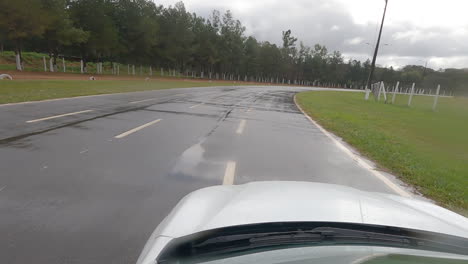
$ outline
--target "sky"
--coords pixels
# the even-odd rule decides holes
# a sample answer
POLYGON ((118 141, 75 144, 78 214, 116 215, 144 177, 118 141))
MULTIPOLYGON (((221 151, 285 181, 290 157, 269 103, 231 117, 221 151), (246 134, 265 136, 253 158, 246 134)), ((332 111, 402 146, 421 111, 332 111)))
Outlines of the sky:
MULTIPOLYGON (((246 28, 246 35, 254 35, 258 40, 281 44, 281 31, 291 29, 294 36, 308 46, 312 46, 318 43, 326 46, 330 51, 337 50, 341 52, 346 59, 366 60, 372 56, 385 3, 384 0, 233 0, 185 0, 184 3, 188 11, 208 18, 213 8, 222 11, 231 10, 235 18, 240 20, 246 28)), ((468 0, 389 0, 387 12, 377 64, 384 66, 392 66, 398 68, 408 64, 425 65, 436 70, 443 68, 468 68, 468 0)), ((156 4, 161 4, 165 6, 173 5, 179 0, 154 0, 156 4)))

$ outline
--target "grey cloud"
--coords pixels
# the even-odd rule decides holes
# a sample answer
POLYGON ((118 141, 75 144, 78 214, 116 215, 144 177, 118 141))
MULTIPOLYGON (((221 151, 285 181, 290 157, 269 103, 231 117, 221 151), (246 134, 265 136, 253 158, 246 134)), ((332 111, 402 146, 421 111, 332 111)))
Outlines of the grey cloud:
MULTIPOLYGON (((281 32, 288 29, 292 30, 293 34, 308 46, 312 46, 317 43, 326 45, 329 50, 338 50, 345 54, 349 54, 356 58, 364 59, 370 57, 373 47, 364 43, 374 44, 380 20, 373 24, 356 24, 346 9, 336 1, 330 0, 317 0, 313 1, 307 0, 281 1, 275 0, 267 3, 257 8, 234 11, 234 16, 240 20, 247 28, 247 34, 251 34, 261 41, 268 41, 279 44, 281 43, 281 32)), ((407 23, 406 24, 390 25, 385 25, 382 43, 391 44, 381 46, 379 64, 392 64, 396 66, 414 62, 422 58, 436 57, 439 65, 445 64, 443 58, 447 57, 445 67, 452 67, 451 62, 456 61, 458 67, 461 61, 456 59, 468 53, 468 31, 462 31, 456 34, 455 29, 438 27, 426 28, 407 23)), ((207 17, 213 9, 226 10, 226 5, 219 1, 191 5, 193 11, 200 15, 207 17)))

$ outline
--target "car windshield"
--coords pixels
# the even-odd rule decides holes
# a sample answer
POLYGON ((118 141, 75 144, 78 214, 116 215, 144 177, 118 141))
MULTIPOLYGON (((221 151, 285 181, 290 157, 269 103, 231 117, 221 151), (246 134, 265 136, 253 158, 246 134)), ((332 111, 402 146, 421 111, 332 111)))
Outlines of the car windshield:
MULTIPOLYGON (((468 0, 0 0, 0 264, 153 264, 173 241, 209 230, 265 223, 345 223, 392 227, 468 238, 468 0)), ((286 245, 321 239, 321 231, 291 234, 272 229, 247 247, 291 239, 286 245)), ((371 247, 392 247, 378 239, 371 247)), ((226 244, 208 243, 215 249, 226 244)))
POLYGON ((317 264, 325 263, 344 264, 348 264, 352 263, 359 264, 406 264, 410 263, 415 264, 464 264, 468 263, 468 257, 464 256, 446 254, 434 252, 400 249, 396 250, 391 248, 378 247, 342 246, 331 246, 327 247, 305 248, 283 249, 258 253, 256 252, 240 256, 226 256, 220 259, 210 260, 199 259, 195 260, 189 259, 180 260, 172 262, 162 262, 165 263, 177 263, 190 264, 201 263, 212 264, 223 263, 227 264, 242 263, 249 263, 268 264, 273 263, 280 264, 296 264, 300 263, 317 264))

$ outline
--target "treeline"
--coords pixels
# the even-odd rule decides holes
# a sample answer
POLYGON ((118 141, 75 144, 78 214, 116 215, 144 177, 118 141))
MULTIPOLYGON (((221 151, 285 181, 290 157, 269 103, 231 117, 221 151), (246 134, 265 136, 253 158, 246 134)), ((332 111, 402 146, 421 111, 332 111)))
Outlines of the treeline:
MULTIPOLYGON (((46 52, 52 57, 55 66, 59 57, 70 59, 83 60, 85 68, 87 62, 100 62, 107 61, 172 69, 181 72, 203 72, 205 77, 276 82, 289 82, 297 84, 326 85, 342 86, 360 88, 365 84, 370 65, 369 61, 345 60, 339 51, 329 52, 326 47, 318 44, 309 48, 293 36, 290 30, 283 31, 278 37, 282 37, 282 45, 258 41, 254 37, 245 35, 245 27, 228 11, 223 14, 215 10, 208 19, 187 11, 182 2, 169 7, 164 7, 149 0, 1 0, 0 5, 0 43, 2 49, 13 49, 17 55, 17 69, 21 70, 21 50, 46 52)), ((457 82, 445 73, 411 66, 397 72, 391 68, 377 68, 375 80, 414 82, 434 86, 439 82, 444 85, 450 85, 457 89, 464 86, 465 80, 459 81, 460 76, 467 76, 463 72, 455 74, 457 82)))

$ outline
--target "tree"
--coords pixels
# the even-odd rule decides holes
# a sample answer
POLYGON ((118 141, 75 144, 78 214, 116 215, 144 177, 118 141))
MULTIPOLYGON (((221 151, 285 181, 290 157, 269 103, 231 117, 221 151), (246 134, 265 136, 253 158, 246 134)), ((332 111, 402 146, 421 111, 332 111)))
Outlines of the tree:
POLYGON ((292 30, 282 31, 282 36, 283 44, 282 48, 283 62, 283 72, 285 72, 287 76, 287 78, 293 78, 294 72, 294 62, 296 55, 297 51, 295 45, 296 41, 297 43, 297 38, 291 36, 292 32, 290 31, 292 30))
POLYGON ((70 13, 73 23, 77 25, 85 31, 89 32, 89 37, 86 42, 80 43, 80 54, 84 62, 85 68, 87 60, 91 58, 101 60, 106 57, 111 57, 123 49, 121 45, 120 46, 118 31, 112 16, 115 6, 115 2, 110 0, 71 0, 69 7, 70 13))
POLYGON ((119 57, 130 63, 147 63, 151 64, 155 54, 153 52, 158 42, 159 37, 158 34, 159 30, 158 17, 161 11, 154 3, 144 0, 118 0, 114 9, 113 17, 119 36, 119 40, 121 47, 119 57))
POLYGON ((33 36, 41 36, 44 32, 50 23, 49 17, 46 14, 41 2, 36 0, 2 0, 0 3, 0 30, 6 33, 6 39, 14 42, 16 61, 16 69, 21 71, 23 69, 21 61, 21 55, 22 45, 24 40, 33 36))
POLYGON ((53 59, 53 70, 56 71, 57 65, 57 58, 61 48, 75 44, 85 43, 89 37, 89 33, 75 27, 69 16, 65 0, 41 0, 46 11, 45 12, 48 17, 50 23, 44 34, 44 38, 47 43, 47 47, 49 54, 53 59))
POLYGON ((259 74, 260 70, 260 46, 258 42, 255 38, 251 37, 248 37, 246 41, 244 43, 244 47, 243 68, 242 72, 244 75, 251 76, 255 76, 259 74))
POLYGON ((158 45, 160 51, 160 55, 168 67, 173 67, 180 70, 184 70, 186 66, 191 64, 193 59, 192 55, 194 51, 193 43, 194 39, 194 35, 192 29, 192 22, 193 22, 191 14, 187 12, 183 3, 178 1, 173 8, 171 5, 169 8, 163 10, 160 19, 161 31, 160 33, 162 37, 158 45))

